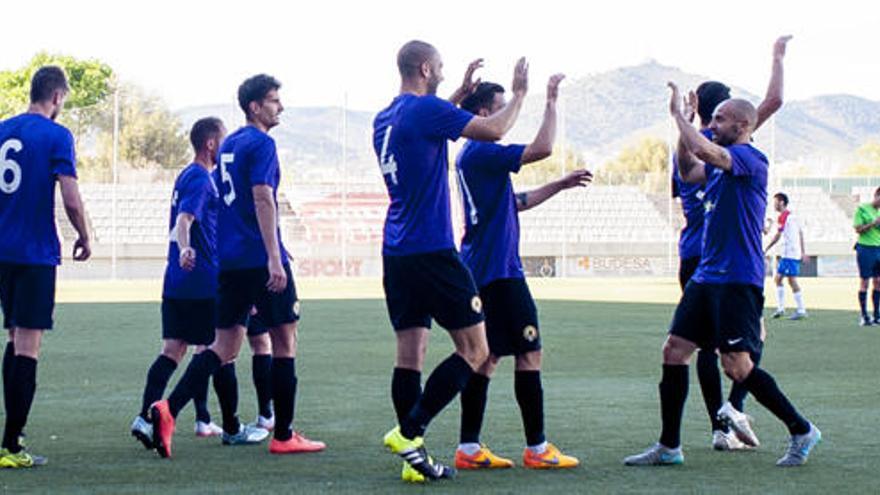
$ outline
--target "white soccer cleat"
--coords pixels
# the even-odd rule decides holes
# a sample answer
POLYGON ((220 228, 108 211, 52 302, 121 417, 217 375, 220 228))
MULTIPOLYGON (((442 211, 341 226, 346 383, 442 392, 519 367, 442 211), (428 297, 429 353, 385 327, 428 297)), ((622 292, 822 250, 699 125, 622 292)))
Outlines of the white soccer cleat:
POLYGON ((268 431, 272 431, 275 426, 275 418, 274 414, 269 417, 265 417, 261 415, 258 415, 256 420, 253 426, 264 429, 268 431))
POLYGON ((805 464, 811 451, 822 439, 821 431, 811 423, 809 432, 805 434, 792 436, 790 440, 789 446, 784 456, 777 461, 776 465, 782 467, 790 467, 799 466, 805 464))
POLYGON ((222 428, 213 422, 208 422, 196 421, 194 430, 197 437, 203 438, 206 437, 215 437, 221 435, 223 432, 222 428))
POLYGON ((712 445, 715 450, 720 451, 725 451, 744 450, 750 447, 741 441, 733 432, 726 432, 719 430, 715 430, 713 433, 713 438, 712 445))
POLYGON ((751 417, 743 413, 736 410, 728 400, 718 411, 717 418, 723 423, 730 428, 738 439, 748 446, 753 447, 758 447, 760 443, 751 426, 751 417))
POLYGON ((154 448, 153 439, 153 425, 147 421, 138 414, 133 421, 130 428, 131 434, 134 437, 143 444, 146 449, 150 450, 154 448))
POLYGON ((233 435, 228 434, 224 431, 221 435, 222 445, 241 445, 256 444, 261 442, 269 436, 269 432, 263 428, 259 428, 253 425, 239 425, 239 432, 233 435))
POLYGON ((657 443, 646 450, 642 453, 627 457, 623 461, 626 466, 651 466, 674 465, 682 464, 685 461, 681 447, 674 449, 669 448, 657 443))

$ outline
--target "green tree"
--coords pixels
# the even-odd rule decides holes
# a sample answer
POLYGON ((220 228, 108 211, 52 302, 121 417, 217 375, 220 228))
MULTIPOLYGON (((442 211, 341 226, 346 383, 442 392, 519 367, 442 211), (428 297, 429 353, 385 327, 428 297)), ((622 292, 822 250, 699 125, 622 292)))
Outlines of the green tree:
POLYGON ((514 183, 518 186, 528 186, 544 184, 562 177, 564 173, 580 168, 587 168, 586 161, 572 149, 567 149, 564 155, 558 146, 551 156, 543 160, 523 166, 518 173, 512 176, 514 183))
POLYGON ((880 142, 876 141, 868 141, 856 150, 856 161, 844 170, 844 175, 853 176, 880 176, 880 142))
POLYGON ((661 139, 649 137, 643 139, 637 144, 623 149, 616 158, 606 163, 604 169, 613 172, 636 173, 655 173, 667 171, 669 157, 667 144, 661 139))
MULTIPOLYGON (((119 161, 132 168, 177 168, 184 165, 190 154, 190 145, 179 118, 170 111, 164 101, 157 96, 145 92, 140 88, 131 84, 123 84, 120 89, 119 100, 120 111, 119 126, 119 161)), ((94 164, 101 168, 109 167, 112 162, 113 114, 112 109, 99 120, 100 134, 98 140, 98 152, 94 164)))
POLYGON ((0 71, 0 119, 4 119, 23 111, 29 102, 30 81, 34 73, 41 67, 47 65, 56 65, 64 69, 68 77, 70 89, 65 105, 65 111, 61 114, 60 122, 70 128, 78 142, 90 132, 106 108, 108 98, 113 92, 114 73, 109 65, 97 60, 81 60, 70 56, 40 52, 35 55, 25 66, 15 70, 0 71))

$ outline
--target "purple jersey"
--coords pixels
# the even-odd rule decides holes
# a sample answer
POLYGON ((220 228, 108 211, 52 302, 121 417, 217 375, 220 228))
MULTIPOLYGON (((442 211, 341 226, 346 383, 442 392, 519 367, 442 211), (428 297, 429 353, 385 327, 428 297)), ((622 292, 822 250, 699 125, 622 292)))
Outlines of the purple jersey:
POLYGON ((60 246, 54 215, 55 185, 58 175, 76 177, 74 143, 73 137, 68 129, 39 114, 27 113, 0 122, 0 230, 2 237, 0 244, 0 262, 19 264, 48 265, 58 265, 61 261, 60 246))
MULTIPOLYGON (((223 141, 218 154, 219 166, 212 172, 222 200, 218 217, 217 240, 220 270, 230 270, 263 267, 267 265, 268 259, 257 219, 252 188, 258 185, 269 185, 272 189, 275 206, 277 212, 277 191, 280 181, 280 167, 275 142, 269 135, 252 126, 248 125, 237 130, 223 141)), ((281 261, 287 263, 287 254, 281 240, 280 228, 276 225, 281 261)))
POLYGON ((767 202, 768 159, 750 144, 736 144, 726 148, 731 156, 732 168, 729 172, 708 164, 704 165, 707 178, 704 200, 705 209, 702 255, 700 263, 693 277, 694 281, 700 283, 727 284, 731 283, 748 284, 763 288, 765 272, 765 262, 762 243, 762 231, 767 202))
MULTIPOLYGON (((704 209, 703 208, 703 199, 705 192, 705 185, 684 182, 679 175, 677 155, 673 155, 672 198, 679 197, 681 200, 681 204, 686 223, 680 234, 679 249, 679 256, 682 260, 701 256, 704 209)), ((713 135, 707 128, 700 131, 702 135, 711 140, 713 135)))
POLYGON ((196 163, 192 163, 183 170, 176 179, 171 204, 169 228, 170 234, 167 265, 164 280, 163 297, 183 299, 205 299, 214 298, 217 290, 218 264, 216 245, 216 227, 220 200, 217 188, 211 175, 204 167, 196 163), (179 266, 180 249, 177 242, 176 219, 181 212, 193 215, 194 219, 190 229, 190 246, 196 251, 196 267, 188 273, 179 266))
POLYGON ((470 269, 478 287, 482 288, 495 280, 505 278, 523 278, 524 274, 519 254, 519 228, 518 213, 509 173, 519 172, 525 145, 511 145, 505 146, 493 143, 468 141, 462 149, 457 158, 458 177, 464 206, 465 222, 465 232, 461 247, 462 258, 470 269))
POLYGON ((384 229, 383 254, 390 256, 410 255, 454 248, 449 197, 447 140, 456 140, 473 116, 450 103, 434 96, 418 96, 404 93, 395 98, 390 106, 380 112, 374 120, 373 144, 388 191, 390 199, 384 229))

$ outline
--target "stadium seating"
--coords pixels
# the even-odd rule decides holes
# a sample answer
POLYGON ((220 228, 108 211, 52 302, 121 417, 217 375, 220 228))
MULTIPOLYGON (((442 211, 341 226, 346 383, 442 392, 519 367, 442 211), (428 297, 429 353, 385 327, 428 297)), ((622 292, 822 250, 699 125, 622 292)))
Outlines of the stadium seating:
MULTIPOLYGON (((791 209, 800 220, 804 231, 805 242, 848 242, 854 238, 851 222, 852 212, 844 212, 831 198, 828 194, 818 187, 792 187, 783 191, 788 195, 791 209)), ((768 215, 775 220, 776 214, 771 201, 768 206, 768 215)))

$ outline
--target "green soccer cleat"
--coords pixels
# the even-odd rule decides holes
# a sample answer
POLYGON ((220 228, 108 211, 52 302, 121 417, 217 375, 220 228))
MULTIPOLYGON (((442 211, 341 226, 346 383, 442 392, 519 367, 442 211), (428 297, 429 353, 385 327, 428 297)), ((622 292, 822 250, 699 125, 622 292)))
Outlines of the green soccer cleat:
POLYGON ((28 468, 46 465, 48 462, 47 458, 42 456, 31 454, 23 449, 17 453, 12 453, 6 449, 2 449, 0 452, 0 468, 11 469, 28 468))
MULTIPOLYGON (((433 460, 428 454, 425 448, 423 438, 408 439, 402 435, 398 426, 388 432, 383 438, 384 445, 393 453, 398 455, 415 471, 427 480, 451 479, 457 474, 455 469, 433 460)), ((405 482, 417 478, 404 471, 401 475, 405 482)))

